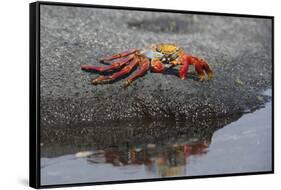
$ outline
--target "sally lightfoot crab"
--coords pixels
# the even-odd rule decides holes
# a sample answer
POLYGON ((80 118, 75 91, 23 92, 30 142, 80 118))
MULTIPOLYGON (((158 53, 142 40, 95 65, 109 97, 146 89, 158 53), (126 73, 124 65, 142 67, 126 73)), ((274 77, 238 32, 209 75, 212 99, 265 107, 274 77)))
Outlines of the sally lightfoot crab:
POLYGON ((100 67, 98 66, 82 65, 80 69, 88 71, 105 72, 110 72, 114 71, 112 75, 102 76, 92 80, 92 84, 96 85, 99 84, 103 84, 115 81, 117 79, 132 72, 134 68, 138 67, 138 70, 131 76, 127 79, 124 85, 126 87, 130 85, 133 81, 142 76, 149 70, 155 73, 163 73, 166 69, 171 68, 176 66, 180 66, 179 71, 179 76, 181 80, 186 79, 189 65, 194 65, 196 71, 199 77, 199 81, 207 80, 205 74, 207 74, 209 79, 213 78, 213 72, 210 68, 207 62, 200 58, 188 54, 180 47, 174 44, 158 44, 150 46, 149 48, 143 50, 135 49, 110 56, 102 57, 99 62, 109 65, 100 67))

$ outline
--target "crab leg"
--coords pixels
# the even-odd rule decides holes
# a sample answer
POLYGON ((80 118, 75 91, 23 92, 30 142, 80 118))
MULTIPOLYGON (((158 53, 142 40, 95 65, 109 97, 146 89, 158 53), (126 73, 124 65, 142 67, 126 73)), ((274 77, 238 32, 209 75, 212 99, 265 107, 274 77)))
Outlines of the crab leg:
POLYGON ((203 62, 203 67, 208 76, 208 78, 209 80, 213 78, 214 76, 213 72, 210 68, 208 64, 204 61, 203 62))
POLYGON ((90 70, 102 72, 109 71, 120 68, 121 67, 126 64, 134 58, 134 55, 130 55, 132 56, 129 56, 123 59, 112 63, 111 65, 107 66, 100 67, 98 66, 83 65, 82 64, 81 69, 84 70, 92 71, 90 70))
POLYGON ((127 79, 124 85, 124 87, 127 87, 128 86, 135 80, 139 77, 143 76, 147 71, 149 68, 149 60, 146 58, 142 58, 142 59, 139 63, 139 68, 134 75, 129 78, 130 79, 127 79))
POLYGON ((205 79, 205 74, 203 70, 203 65, 201 65, 201 64, 197 62, 198 63, 194 63, 195 69, 199 77, 199 81, 204 81, 205 79))
POLYGON ((105 62, 112 61, 112 60, 128 56, 129 55, 136 53, 136 52, 140 50, 136 49, 133 49, 128 51, 127 51, 117 54, 116 54, 109 56, 102 57, 100 60, 100 62, 105 62))
POLYGON ((188 56, 184 54, 181 56, 180 57, 180 62, 181 66, 179 72, 180 79, 184 80, 186 78, 187 74, 190 61, 188 56))
POLYGON ((209 81, 212 77, 213 79, 213 72, 210 68, 208 64, 204 60, 196 58, 193 58, 193 63, 195 67, 195 69, 199 76, 199 81, 204 81, 206 77, 205 76, 204 70, 207 73, 209 81))
POLYGON ((207 62, 202 59, 183 53, 184 54, 180 55, 180 61, 181 67, 179 73, 179 75, 181 79, 185 79, 188 71, 188 67, 190 64, 195 66, 195 69, 199 77, 200 82, 201 81, 204 81, 206 77, 204 71, 207 73, 209 79, 213 78, 213 72, 210 68, 207 62))
POLYGON ((122 76, 131 72, 134 67, 138 64, 139 60, 137 59, 133 59, 132 61, 121 70, 109 76, 101 76, 93 80, 92 79, 92 84, 96 85, 98 84, 107 83, 113 81, 122 76))

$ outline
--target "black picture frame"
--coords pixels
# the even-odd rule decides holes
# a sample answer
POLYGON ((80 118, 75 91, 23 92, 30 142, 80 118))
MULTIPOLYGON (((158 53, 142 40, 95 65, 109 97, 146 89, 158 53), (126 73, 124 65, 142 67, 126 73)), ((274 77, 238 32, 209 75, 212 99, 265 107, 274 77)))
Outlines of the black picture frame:
POLYGON ((274 174, 274 17, 271 16, 240 14, 221 13, 213 12, 205 12, 181 10, 155 9, 150 8, 130 7, 111 6, 70 3, 48 2, 39 2, 30 3, 29 24, 30 30, 30 69, 30 95, 29 99, 30 103, 29 116, 30 125, 29 132, 29 140, 30 138, 29 147, 29 185, 34 188, 48 188, 59 187, 82 186, 92 185, 111 184, 127 183, 144 182, 188 179, 199 178, 224 177, 231 176, 256 175, 261 174, 274 174), (64 184, 60 185, 41 185, 40 180, 40 108, 40 6, 42 5, 76 7, 96 8, 103 9, 131 10, 156 12, 175 13, 189 14, 208 15, 231 17, 238 17, 270 19, 272 24, 272 75, 272 171, 252 172, 225 174, 206 175, 196 176, 172 177, 161 178, 145 179, 130 180, 97 182, 64 184))

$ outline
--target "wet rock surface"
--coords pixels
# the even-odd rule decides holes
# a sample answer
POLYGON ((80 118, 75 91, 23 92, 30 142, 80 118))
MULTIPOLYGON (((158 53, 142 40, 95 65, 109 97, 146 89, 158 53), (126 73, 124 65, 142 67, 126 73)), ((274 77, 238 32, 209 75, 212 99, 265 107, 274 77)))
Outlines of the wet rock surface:
POLYGON ((40 82, 41 87, 40 112, 42 127, 69 127, 78 125, 82 122, 91 123, 148 118, 154 120, 166 118, 174 120, 204 121, 211 118, 224 117, 243 112, 253 110, 264 104, 268 97, 259 94, 262 90, 270 88, 272 75, 271 34, 272 27, 270 19, 214 16, 148 12, 120 10, 51 6, 42 5, 41 10, 40 27, 41 59, 41 69, 40 82), (97 77, 99 74, 81 71, 80 66, 84 64, 95 65, 102 65, 97 61, 100 57, 135 48, 143 48, 154 43, 176 43, 192 54, 207 60, 215 74, 214 79, 203 83, 197 81, 193 67, 191 67, 187 80, 179 80, 174 70, 164 74, 155 74, 149 72, 126 89, 122 87, 124 78, 111 84, 94 86, 90 83, 91 79, 97 77))

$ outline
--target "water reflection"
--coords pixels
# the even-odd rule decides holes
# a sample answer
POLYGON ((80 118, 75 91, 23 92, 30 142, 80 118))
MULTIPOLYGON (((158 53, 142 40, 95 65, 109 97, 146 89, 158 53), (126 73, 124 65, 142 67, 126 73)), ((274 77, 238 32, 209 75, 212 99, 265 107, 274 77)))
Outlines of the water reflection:
POLYGON ((238 119, 242 115, 234 115, 214 120, 202 120, 194 122, 185 122, 164 120, 160 121, 130 121, 125 124, 116 122, 109 124, 102 124, 98 125, 89 123, 83 124, 83 128, 79 127, 67 128, 54 128, 50 130, 44 129, 41 137, 42 141, 41 153, 42 157, 57 157, 63 155, 79 153, 83 154, 87 150, 85 158, 89 164, 93 165, 104 164, 110 164, 115 167, 140 165, 144 165, 146 171, 158 174, 161 177, 177 176, 186 174, 185 167, 188 163, 190 156, 206 154, 211 143, 212 136, 215 131, 229 123, 238 119), (91 154, 87 154, 90 150, 91 154))
POLYGON ((188 157, 192 155, 197 155, 206 154, 209 146, 211 142, 211 137, 207 138, 207 139, 192 143, 188 144, 171 144, 165 145, 147 144, 146 146, 138 147, 128 147, 121 149, 117 147, 93 152, 93 154, 87 157, 87 161, 92 164, 106 163, 110 163, 114 166, 139 165, 145 164, 147 170, 151 172, 159 173, 159 176, 164 177, 184 175, 185 173, 185 167, 188 161, 188 157))

